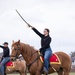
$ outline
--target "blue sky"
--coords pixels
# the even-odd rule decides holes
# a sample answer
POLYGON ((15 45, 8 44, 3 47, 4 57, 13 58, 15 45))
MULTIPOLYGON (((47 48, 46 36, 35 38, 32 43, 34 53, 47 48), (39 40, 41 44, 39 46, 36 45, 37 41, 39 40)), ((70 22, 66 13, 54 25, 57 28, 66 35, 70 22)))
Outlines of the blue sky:
MULTIPOLYGON (((35 47, 37 49, 41 48, 40 47, 40 39, 31 29, 26 26, 26 25, 21 19, 16 12, 15 9, 17 9, 27 22, 34 26, 35 27, 42 33, 44 29, 45 28, 49 28, 50 30, 50 35, 52 38, 51 47, 53 51, 54 52, 59 51, 63 51, 69 54, 71 51, 75 51, 75 35, 74 37, 75 31, 75 0, 0 0, 0 43, 1 45, 4 41, 8 41, 9 42, 9 46, 11 49, 12 40, 18 41, 16 40, 20 39, 22 43, 23 42, 35 47)), ((2 52, 2 49, 0 49, 0 52, 2 52)))

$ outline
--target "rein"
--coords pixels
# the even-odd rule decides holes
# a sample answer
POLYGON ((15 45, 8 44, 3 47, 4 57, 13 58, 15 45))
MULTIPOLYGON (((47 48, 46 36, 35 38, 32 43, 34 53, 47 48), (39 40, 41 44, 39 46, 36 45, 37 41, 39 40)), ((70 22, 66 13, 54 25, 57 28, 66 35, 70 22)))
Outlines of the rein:
POLYGON ((39 59, 41 55, 39 55, 34 61, 27 65, 28 69, 29 70, 32 64, 39 59))
POLYGON ((18 59, 22 57, 18 57, 18 50, 21 50, 20 49, 20 45, 17 45, 17 49, 14 50, 17 50, 16 55, 15 56, 11 55, 11 57, 15 57, 15 58, 11 60, 16 61, 14 60, 18 59))
MULTIPOLYGON (((29 70, 32 64, 40 58, 40 54, 38 57, 37 55, 37 58, 29 64, 27 65, 28 69, 29 70)), ((39 51, 35 51, 35 52, 31 54, 31 57, 38 52, 39 51)))

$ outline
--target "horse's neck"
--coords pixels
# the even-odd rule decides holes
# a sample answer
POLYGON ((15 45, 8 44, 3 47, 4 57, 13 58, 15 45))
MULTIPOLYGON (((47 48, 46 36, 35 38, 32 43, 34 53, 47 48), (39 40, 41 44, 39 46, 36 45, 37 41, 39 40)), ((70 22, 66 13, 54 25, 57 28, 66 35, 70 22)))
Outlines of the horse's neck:
POLYGON ((25 60, 27 63, 28 64, 29 64, 37 58, 37 54, 36 52, 35 54, 36 50, 33 50, 35 49, 30 46, 25 44, 23 44, 22 49, 22 55, 25 60))

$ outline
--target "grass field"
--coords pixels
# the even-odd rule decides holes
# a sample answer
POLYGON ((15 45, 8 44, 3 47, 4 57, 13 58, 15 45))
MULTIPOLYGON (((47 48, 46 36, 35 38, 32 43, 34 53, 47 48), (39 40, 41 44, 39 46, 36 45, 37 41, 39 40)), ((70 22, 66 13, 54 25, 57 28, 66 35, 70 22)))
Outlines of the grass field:
MULTIPOLYGON (((75 75, 75 72, 71 73, 68 75, 75 75)), ((21 75, 19 74, 7 74, 10 75, 21 75)), ((54 74, 49 74, 52 75, 57 75, 57 73, 52 73, 54 74)), ((26 75, 31 75, 29 73, 26 75)))

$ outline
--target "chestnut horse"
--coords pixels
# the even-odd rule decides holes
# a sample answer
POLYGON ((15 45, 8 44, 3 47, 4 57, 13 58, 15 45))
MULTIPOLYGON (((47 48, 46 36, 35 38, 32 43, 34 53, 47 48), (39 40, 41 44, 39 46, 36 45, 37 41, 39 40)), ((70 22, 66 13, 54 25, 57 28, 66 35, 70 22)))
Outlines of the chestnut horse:
POLYGON ((9 67, 6 67, 5 74, 5 75, 11 73, 15 72, 19 72, 20 74, 21 75, 26 75, 26 62, 23 60, 16 59, 16 61, 13 61, 14 65, 14 67, 13 68, 9 67))
MULTIPOLYGON (((28 69, 30 73, 30 75, 41 75, 41 71, 43 67, 43 64, 40 60, 39 56, 38 51, 35 50, 37 49, 35 49, 31 46, 27 44, 25 44, 21 42, 20 43, 20 39, 19 41, 13 43, 12 46, 12 53, 10 53, 14 56, 16 56, 16 53, 18 55, 22 54, 22 55, 26 62, 26 64, 28 67, 28 69)), ((71 67, 71 59, 70 58, 66 53, 62 52, 55 52, 55 53, 59 58, 61 62, 61 64, 53 64, 51 65, 52 67, 49 68, 49 74, 56 72, 54 71, 57 70, 55 71, 59 74, 57 75, 69 75, 69 74, 71 67), (56 70, 53 70, 52 66, 53 68, 54 66, 54 69, 56 70)))

